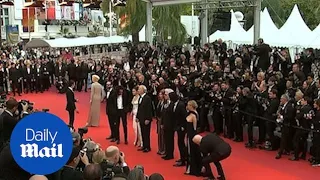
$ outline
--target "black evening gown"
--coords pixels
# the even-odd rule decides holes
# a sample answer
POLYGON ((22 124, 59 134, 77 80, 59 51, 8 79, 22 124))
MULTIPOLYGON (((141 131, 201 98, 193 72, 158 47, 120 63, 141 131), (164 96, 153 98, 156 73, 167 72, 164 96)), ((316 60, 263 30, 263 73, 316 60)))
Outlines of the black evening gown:
MULTIPOLYGON (((197 130, 196 132, 197 127, 191 122, 187 122, 186 131, 187 129, 187 145, 188 153, 187 164, 186 169, 187 167, 186 173, 188 173, 190 175, 200 176, 201 174, 202 164, 201 159, 201 155, 200 151, 199 146, 192 141, 193 137, 197 134, 197 130)), ((195 112, 190 111, 189 114, 195 114, 198 120, 198 114, 195 112)))

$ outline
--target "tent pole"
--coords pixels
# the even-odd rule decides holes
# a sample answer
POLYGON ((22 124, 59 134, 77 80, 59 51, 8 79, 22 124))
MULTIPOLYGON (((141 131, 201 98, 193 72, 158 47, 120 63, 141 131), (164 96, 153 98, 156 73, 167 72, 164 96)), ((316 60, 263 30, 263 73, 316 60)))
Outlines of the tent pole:
POLYGON ((257 44, 258 42, 259 37, 260 39, 260 20, 261 6, 262 0, 256 0, 256 5, 254 7, 254 40, 254 44, 257 44))

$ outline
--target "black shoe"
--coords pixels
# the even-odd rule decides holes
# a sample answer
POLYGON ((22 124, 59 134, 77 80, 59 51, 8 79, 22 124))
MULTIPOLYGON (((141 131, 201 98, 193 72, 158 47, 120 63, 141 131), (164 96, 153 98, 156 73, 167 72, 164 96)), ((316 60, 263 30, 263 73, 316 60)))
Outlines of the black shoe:
POLYGON ((179 167, 186 166, 185 162, 178 162, 172 166, 176 167, 179 167))
POLYGON ((128 141, 126 139, 125 142, 126 146, 128 143, 128 141))
POLYGON ((144 151, 146 149, 142 147, 143 148, 139 148, 138 151, 144 151))
POLYGON ((113 140, 112 138, 110 142, 116 142, 116 139, 113 138, 113 140))
POLYGON ((110 136, 106 138, 107 140, 114 139, 112 138, 114 137, 110 136))
POLYGON ((275 159, 279 159, 283 156, 279 153, 278 153, 275 158, 275 159))
POLYGON ((179 159, 174 162, 181 162, 183 160, 179 159))
POLYGON ((162 159, 167 160, 175 159, 172 157, 164 156, 166 157, 162 157, 162 159))
POLYGON ((117 140, 117 144, 120 144, 120 140, 117 140))
POLYGON ((150 152, 152 150, 147 148, 142 151, 145 153, 150 152))
POLYGON ((256 148, 255 144, 253 142, 249 142, 245 144, 245 147, 251 149, 256 148))

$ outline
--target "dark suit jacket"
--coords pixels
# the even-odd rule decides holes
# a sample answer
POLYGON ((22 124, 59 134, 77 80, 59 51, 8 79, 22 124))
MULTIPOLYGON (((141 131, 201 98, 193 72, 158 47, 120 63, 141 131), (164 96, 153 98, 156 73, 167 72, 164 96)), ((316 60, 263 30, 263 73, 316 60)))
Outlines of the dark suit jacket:
POLYGON ((10 138, 13 130, 18 122, 18 120, 12 116, 6 111, 4 111, 0 116, 0 144, 2 140, 2 142, 6 142, 11 139, 10 138))
POLYGON ((295 118, 296 112, 293 104, 289 102, 288 103, 285 107, 285 108, 280 110, 280 113, 283 117, 283 123, 286 124, 295 124, 295 118))
POLYGON ((66 95, 67 101, 66 110, 69 111, 74 111, 76 109, 76 105, 75 104, 76 100, 74 96, 74 92, 71 90, 69 89, 71 88, 67 88, 66 95))
POLYGON ((174 117, 174 111, 173 113, 174 104, 173 102, 169 102, 171 103, 166 106, 168 107, 164 107, 167 105, 164 106, 162 114, 161 125, 163 125, 165 130, 168 131, 174 131, 176 127, 176 119, 174 117))
MULTIPOLYGON (((106 105, 107 103, 106 108, 106 114, 109 115, 116 115, 117 111, 117 95, 114 89, 112 89, 109 95, 110 96, 105 98, 107 98, 106 105)), ((107 91, 106 93, 108 93, 107 91)))
POLYGON ((153 112, 152 109, 152 101, 150 97, 146 93, 143 98, 142 98, 140 103, 139 104, 137 115, 137 118, 140 122, 144 122, 146 120, 152 121, 153 114, 151 113, 153 112))
POLYGON ((186 119, 187 115, 186 106, 184 102, 183 101, 179 101, 174 112, 174 118, 176 121, 176 128, 177 130, 181 130, 182 126, 185 130, 186 128, 187 123, 186 119))
POLYGON ((4 147, 0 154, 0 179, 5 179, 7 180, 11 179, 28 180, 31 176, 29 173, 25 171, 21 168, 19 166, 15 161, 12 155, 9 144, 8 145, 4 147))
POLYGON ((231 146, 218 136, 219 135, 213 134, 209 134, 205 136, 204 136, 201 141, 200 144, 200 150, 202 153, 204 157, 202 161, 204 164, 212 162, 214 156, 219 155, 217 156, 225 157, 229 156, 231 152, 231 146))

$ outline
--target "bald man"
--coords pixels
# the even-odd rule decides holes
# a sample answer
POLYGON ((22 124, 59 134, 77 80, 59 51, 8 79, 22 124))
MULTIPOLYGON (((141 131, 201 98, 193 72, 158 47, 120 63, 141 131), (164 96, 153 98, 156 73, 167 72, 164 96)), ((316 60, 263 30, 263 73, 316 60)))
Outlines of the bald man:
POLYGON ((206 173, 208 176, 208 180, 212 180, 215 179, 215 178, 211 170, 210 163, 214 163, 217 169, 218 175, 219 175, 218 180, 225 180, 225 177, 222 166, 221 167, 220 161, 221 161, 229 157, 231 153, 231 148, 229 144, 227 143, 217 135, 215 134, 209 134, 203 137, 199 135, 194 136, 193 141, 194 143, 199 145, 200 146, 200 150, 203 155, 203 157, 202 161, 203 165, 206 169, 206 173))
POLYGON ((46 176, 39 175, 35 175, 33 176, 28 180, 48 180, 46 176))

